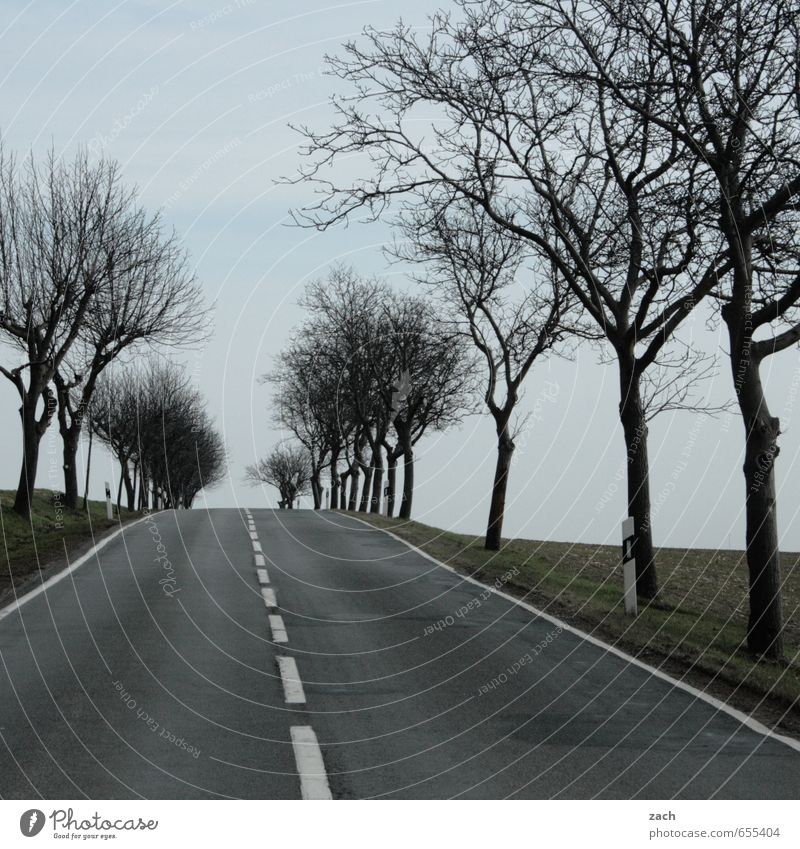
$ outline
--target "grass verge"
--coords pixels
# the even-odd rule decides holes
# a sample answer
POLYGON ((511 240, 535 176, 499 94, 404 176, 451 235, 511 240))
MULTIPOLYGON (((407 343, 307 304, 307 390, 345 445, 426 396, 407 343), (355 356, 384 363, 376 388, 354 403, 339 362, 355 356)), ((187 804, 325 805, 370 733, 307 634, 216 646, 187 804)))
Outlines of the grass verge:
POLYGON ((661 591, 657 602, 642 606, 635 620, 624 615, 620 550, 616 547, 516 539, 505 540, 499 553, 483 549, 483 538, 446 531, 419 523, 374 515, 357 514, 375 526, 389 530, 449 566, 486 583, 502 583, 501 588, 652 665, 681 678, 781 730, 800 737, 800 554, 783 554, 786 662, 759 661, 743 646, 748 610, 747 569, 743 551, 660 548, 656 554, 661 591))
POLYGON ((2 568, 0 572, 0 604, 9 602, 15 589, 17 593, 27 591, 75 559, 103 536, 109 530, 138 517, 137 513, 123 509, 119 517, 109 521, 106 517, 105 501, 89 501, 87 510, 69 510, 65 507, 63 494, 49 490, 37 489, 34 493, 30 520, 23 519, 13 511, 14 491, 0 491, 0 535, 2 539, 2 568))

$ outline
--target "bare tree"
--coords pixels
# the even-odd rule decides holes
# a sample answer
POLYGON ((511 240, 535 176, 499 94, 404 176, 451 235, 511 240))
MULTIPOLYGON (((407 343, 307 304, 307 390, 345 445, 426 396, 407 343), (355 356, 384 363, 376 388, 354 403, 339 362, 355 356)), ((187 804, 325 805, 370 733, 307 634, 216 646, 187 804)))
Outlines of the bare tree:
POLYGON ((363 473, 364 481, 361 505, 365 511, 370 502, 376 510, 378 501, 369 497, 373 475, 380 482, 380 473, 376 467, 380 462, 380 444, 388 424, 374 376, 374 358, 379 357, 383 344, 375 319, 377 307, 386 289, 376 282, 362 278, 351 268, 339 264, 332 268, 324 280, 315 281, 308 286, 301 300, 310 317, 301 330, 305 338, 313 341, 316 352, 317 367, 327 375, 327 384, 334 389, 334 409, 330 410, 336 421, 350 423, 351 438, 343 441, 343 454, 352 453, 347 462, 345 477, 350 483, 349 510, 358 507, 358 487, 363 473), (372 450, 372 464, 366 463, 365 452, 367 445, 372 450))
POLYGON ((584 45, 586 60, 581 76, 591 78, 623 107, 668 136, 690 163, 697 183, 687 191, 698 206, 706 239, 720 242, 725 274, 716 295, 728 335, 733 383, 745 431, 746 539, 750 589, 750 614, 746 641, 753 652, 777 659, 783 654, 780 562, 775 489, 775 462, 778 455, 779 420, 770 413, 760 376, 763 359, 800 342, 800 240, 798 222, 800 183, 800 100, 797 95, 800 51, 800 9, 796 1, 661 0, 623 4, 601 0, 589 17, 570 4, 555 4, 552 17, 565 39, 584 45), (658 84, 637 78, 643 58, 658 70, 658 84))
POLYGON ((97 437, 110 448, 120 462, 121 474, 118 501, 124 484, 130 509, 136 507, 136 488, 138 483, 138 505, 140 509, 176 507, 190 508, 199 492, 220 483, 227 474, 227 459, 224 445, 207 412, 204 399, 190 384, 183 368, 174 362, 151 359, 136 367, 121 368, 116 374, 107 372, 100 378, 92 400, 90 425, 97 437))
POLYGON ((188 258, 174 233, 165 233, 159 215, 150 216, 132 204, 117 216, 103 245, 105 273, 67 358, 53 371, 58 405, 58 423, 63 442, 66 506, 77 507, 78 486, 76 457, 86 410, 90 404, 97 381, 104 369, 124 352, 155 344, 172 347, 201 343, 207 331, 207 313, 201 289, 189 267, 188 258))
MULTIPOLYGON (((592 77, 579 73, 590 60, 578 40, 555 42, 546 4, 487 0, 475 3, 462 2, 463 21, 436 15, 429 36, 418 36, 402 24, 390 32, 366 31, 363 44, 347 43, 344 57, 330 59, 331 72, 354 85, 354 95, 333 101, 339 117, 332 129, 321 133, 304 130, 310 162, 299 179, 317 181, 323 198, 297 217, 300 222, 325 229, 361 210, 377 218, 395 196, 415 196, 424 202, 438 188, 482 208, 495 224, 527 243, 529 249, 552 266, 605 337, 619 369, 620 413, 628 464, 628 510, 636 526, 637 591, 645 597, 655 597, 658 588, 651 532, 646 416, 641 397, 641 376, 655 364, 691 309, 712 290, 727 267, 712 245, 697 236, 695 223, 699 213, 692 191, 696 168, 668 133, 615 99, 592 77), (374 172, 356 181, 331 182, 329 167, 354 153, 367 153, 374 172)), ((639 69, 644 82, 663 83, 663 69, 645 61, 639 69)))
POLYGON ((325 339, 318 339, 307 329, 308 333, 299 335, 278 355, 276 368, 262 379, 274 386, 275 421, 279 426, 288 430, 308 451, 311 461, 311 489, 315 510, 322 506, 322 472, 327 466, 331 466, 331 492, 332 506, 338 506, 339 479, 336 467, 342 450, 342 418, 337 399, 337 376, 324 352, 325 339))
POLYGON ((189 412, 189 416, 178 417, 167 414, 164 418, 165 469, 166 476, 160 488, 163 493, 163 507, 191 509, 198 494, 202 491, 207 491, 222 482, 227 476, 227 457, 224 443, 206 410, 204 402, 198 397, 189 412))
POLYGON ((28 517, 36 473, 40 441, 55 412, 56 402, 50 384, 57 369, 61 368, 89 314, 96 295, 108 279, 107 261, 115 222, 130 207, 131 193, 122 187, 116 164, 107 161, 91 164, 83 152, 68 166, 51 154, 40 167, 30 159, 22 169, 0 149, 0 332, 20 351, 22 362, 12 367, 0 367, 0 371, 19 392, 23 442, 23 460, 14 508, 20 515, 28 517))
POLYGON ((302 301, 310 316, 301 332, 318 341, 327 334, 331 342, 318 348, 320 355, 328 359, 337 384, 337 406, 354 425, 341 446, 347 465, 340 477, 341 486, 350 481, 349 509, 378 509, 383 470, 382 453, 385 448, 389 454, 390 507, 394 502, 394 466, 401 455, 404 463, 403 490, 400 517, 410 518, 414 484, 414 446, 426 432, 442 430, 460 421, 473 409, 471 363, 462 341, 440 320, 428 299, 398 293, 377 281, 362 279, 353 269, 335 267, 325 281, 310 285, 302 301), (406 374, 410 387, 394 410, 395 388, 402 374, 406 374), (361 501, 357 496, 362 472, 366 472, 361 501), (389 432, 392 427, 398 437, 395 447, 389 443, 389 432), (366 458, 367 447, 371 453, 371 463, 366 458))
POLYGON ((475 410, 475 371, 472 356, 457 333, 453 332, 436 312, 429 300, 416 296, 391 293, 382 311, 383 333, 393 354, 394 368, 385 375, 381 387, 384 403, 392 412, 392 423, 403 458, 403 486, 399 515, 402 519, 410 519, 414 486, 414 447, 425 433, 443 431, 460 422, 475 410), (406 384, 398 398, 397 388, 401 383, 406 384))
POLYGON ((136 510, 135 492, 137 479, 139 438, 137 426, 140 400, 139 379, 136 369, 122 368, 115 372, 107 369, 98 380, 88 410, 88 427, 101 443, 105 445, 118 461, 120 465, 120 478, 116 503, 121 506, 122 490, 124 485, 129 510, 136 510))
POLYGON ((425 205, 412 206, 400 220, 405 241, 397 245, 393 253, 409 261, 426 263, 431 269, 422 279, 440 292, 459 332, 468 338, 480 354, 485 366, 485 403, 494 421, 497 437, 497 458, 484 546, 491 551, 500 549, 508 478, 515 446, 516 426, 513 417, 522 393, 522 384, 537 358, 559 347, 577 332, 577 323, 571 314, 570 292, 551 268, 542 269, 534 257, 533 267, 524 271, 525 283, 520 279, 526 258, 524 241, 495 224, 477 205, 446 196, 437 200, 429 197, 425 205))
POLYGON ((311 476, 311 459, 305 446, 284 442, 274 448, 267 457, 259 460, 255 463, 246 467, 245 481, 253 485, 268 484, 278 489, 280 496, 279 508, 293 509, 295 500, 309 491, 311 476))

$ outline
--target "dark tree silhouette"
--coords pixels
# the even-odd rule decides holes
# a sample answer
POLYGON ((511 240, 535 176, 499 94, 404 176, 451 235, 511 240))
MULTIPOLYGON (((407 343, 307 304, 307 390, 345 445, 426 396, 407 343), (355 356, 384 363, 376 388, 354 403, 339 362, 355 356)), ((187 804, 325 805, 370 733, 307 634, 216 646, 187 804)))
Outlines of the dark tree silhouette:
MULTIPOLYGON (((659 125, 615 100, 592 75, 581 74, 591 59, 580 40, 555 42, 546 3, 465 2, 462 19, 437 14, 430 34, 419 36, 401 23, 393 32, 365 31, 363 42, 346 44, 344 56, 329 60, 332 73, 354 86, 354 95, 334 99, 337 121, 328 131, 304 130, 309 161, 298 180, 315 181, 323 197, 296 217, 303 224, 326 229, 358 212, 376 218, 396 196, 423 200, 439 189, 480 207, 498 226, 526 242, 529 249, 553 267, 603 335, 619 370, 620 413, 628 466, 628 509, 636 528, 637 591, 646 598, 655 596, 658 588, 652 542, 646 417, 641 390, 642 375, 655 364, 691 309, 712 290, 728 267, 711 240, 697 238, 696 222, 702 212, 695 199, 696 165, 659 125), (356 153, 366 155, 374 170, 359 180, 337 179, 336 163, 356 153)), ((665 84, 662 68, 642 61, 640 84, 665 84)))
POLYGON ((778 659, 783 653, 780 561, 774 472, 781 424, 770 412, 760 376, 760 365, 766 357, 794 346, 800 341, 800 220, 800 99, 797 94, 800 75, 800 9, 794 0, 727 2, 720 0, 662 0, 622 4, 600 0, 591 16, 579 14, 577 7, 557 3, 549 16, 557 31, 555 42, 580 44, 586 61, 576 73, 605 90, 618 106, 669 137, 695 177, 695 186, 686 185, 686 194, 696 203, 701 220, 696 229, 706 241, 719 246, 726 272, 717 293, 729 342, 731 374, 745 432, 746 540, 750 590, 750 613, 747 635, 748 647, 755 653, 778 659), (643 62, 655 69, 653 74, 640 79, 643 62))
POLYGON ((56 399, 50 386, 56 372, 63 365, 89 315, 98 292, 109 282, 108 256, 114 251, 114 234, 117 223, 128 214, 133 196, 120 182, 117 166, 109 161, 92 164, 83 152, 70 164, 62 163, 52 152, 39 167, 31 159, 22 168, 0 149, 0 332, 22 353, 23 363, 10 368, 0 367, 0 371, 13 385, 19 394, 23 442, 23 461, 13 509, 28 518, 36 473, 40 441, 56 411, 56 399))
POLYGON ((491 551, 500 549, 508 478, 515 445, 516 428, 513 417, 522 393, 522 383, 538 358, 563 344, 578 332, 578 324, 571 312, 570 293, 558 275, 532 257, 531 268, 525 268, 525 242, 494 223, 479 206, 446 196, 408 209, 402 219, 401 231, 405 239, 394 250, 395 254, 411 262, 422 262, 430 268, 423 281, 433 285, 443 298, 447 313, 454 316, 454 326, 473 343, 485 365, 484 401, 494 421, 497 437, 497 458, 484 546, 491 551))
POLYGON ((338 507, 338 489, 340 483, 337 468, 347 427, 343 427, 342 412, 337 403, 337 373, 324 353, 325 338, 319 339, 312 335, 309 328, 309 335, 298 334, 278 356, 276 368, 262 379, 274 387, 273 401, 275 423, 290 432, 307 449, 311 462, 311 489, 315 509, 322 507, 323 488, 322 473, 327 466, 331 471, 331 506, 338 507))
POLYGON ((138 509, 179 507, 190 508, 199 492, 220 483, 228 473, 225 447, 207 412, 204 398, 192 388, 183 368, 173 362, 151 359, 135 369, 130 367, 115 373, 106 372, 99 380, 92 404, 90 424, 97 437, 109 447, 120 462, 121 477, 118 501, 124 484, 129 506, 137 504, 136 493, 138 483, 138 509))
POLYGON ((342 420, 353 423, 351 427, 342 429, 342 456, 347 464, 339 479, 342 490, 349 479, 349 499, 339 499, 351 510, 378 509, 383 468, 382 451, 387 448, 389 458, 390 505, 393 505, 394 465, 402 455, 404 472, 400 516, 410 518, 414 481, 414 446, 426 432, 442 430, 461 421, 474 407, 472 397, 474 382, 466 349, 456 334, 449 330, 426 299, 398 293, 384 284, 362 278, 352 269, 336 266, 325 280, 310 285, 302 301, 310 316, 299 334, 316 342, 318 355, 327 360, 326 371, 336 378, 336 406, 342 420), (394 411, 395 387, 404 373, 409 380, 409 389, 394 411), (388 442, 391 427, 398 438, 395 447, 388 442), (366 472, 361 500, 358 493, 362 472, 366 472), (371 464, 365 454, 370 449, 371 464))
POLYGON ((246 467, 245 481, 253 485, 268 484, 278 489, 280 496, 280 508, 293 509, 296 499, 310 490, 311 472, 311 458, 306 448, 302 445, 283 442, 274 448, 267 457, 259 460, 255 463, 246 467))
POLYGON ((189 268, 187 255, 174 234, 165 233, 159 215, 149 216, 141 209, 132 206, 113 223, 106 252, 106 276, 93 299, 69 354, 53 374, 58 404, 58 423, 63 442, 66 506, 77 507, 78 488, 76 456, 85 416, 99 377, 107 367, 126 351, 156 344, 167 347, 200 344, 206 335, 208 316, 201 290, 189 268))

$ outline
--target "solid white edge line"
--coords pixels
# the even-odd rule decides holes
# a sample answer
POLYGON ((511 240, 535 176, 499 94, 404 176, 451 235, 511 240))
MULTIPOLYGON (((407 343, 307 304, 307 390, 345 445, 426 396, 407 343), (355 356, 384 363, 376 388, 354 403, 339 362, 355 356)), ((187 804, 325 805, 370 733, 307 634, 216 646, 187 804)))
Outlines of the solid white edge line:
POLYGON ((290 732, 301 788, 301 795, 304 800, 331 800, 332 796, 321 750, 316 736, 311 726, 291 726, 290 732))
POLYGON ((463 579, 518 605, 551 623, 641 669, 679 689, 684 691, 732 717, 751 730, 800 752, 800 741, 791 738, 774 731, 756 719, 685 682, 680 680, 573 626, 531 605, 524 601, 471 577, 440 561, 388 530, 374 525, 356 516, 347 516, 375 530, 381 531, 434 564, 451 572, 463 579))
POLYGON ((150 516, 144 516, 119 528, 98 543, 67 567, 57 573, 38 586, 24 594, 7 605, 0 610, 0 620, 5 618, 32 599, 63 579, 86 563, 115 538, 125 531, 146 520, 150 516))
POLYGON ((280 615, 270 615, 268 616, 272 637, 272 642, 277 643, 288 643, 288 636, 283 619, 280 615))
POLYGON ((277 607, 277 603, 275 593, 273 589, 268 587, 262 587, 261 592, 264 602, 267 607, 277 607))
POLYGON ((254 557, 254 562, 257 567, 262 567, 266 565, 264 555, 257 553, 254 557))
POLYGON ((256 552, 262 552, 262 548, 260 542, 256 541, 252 541, 253 551, 256 552))
POLYGON ((267 571, 264 567, 257 569, 257 574, 258 580, 261 585, 265 585, 269 584, 269 579, 267 571))
POLYGON ((285 701, 288 704, 306 704, 306 699, 295 660, 293 657, 277 656, 276 659, 281 677, 284 691, 285 701))

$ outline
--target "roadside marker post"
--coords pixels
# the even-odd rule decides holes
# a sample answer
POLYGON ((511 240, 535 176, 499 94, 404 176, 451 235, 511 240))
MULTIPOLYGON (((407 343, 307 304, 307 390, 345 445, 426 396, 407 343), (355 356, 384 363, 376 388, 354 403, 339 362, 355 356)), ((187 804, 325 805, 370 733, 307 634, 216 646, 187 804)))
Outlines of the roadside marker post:
POLYGON ((105 490, 107 513, 107 519, 112 521, 113 517, 113 511, 111 497, 111 491, 109 482, 105 482, 105 490))
POLYGON ((623 565, 624 597, 625 613, 634 616, 638 615, 638 610, 636 588, 635 532, 634 518, 628 517, 622 522, 622 543, 623 565))

